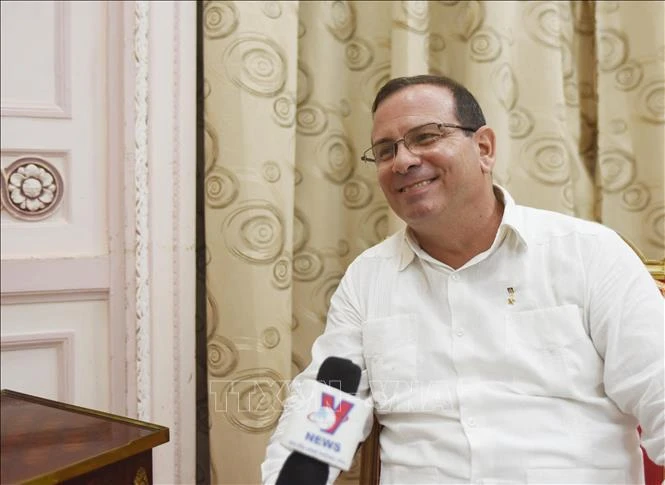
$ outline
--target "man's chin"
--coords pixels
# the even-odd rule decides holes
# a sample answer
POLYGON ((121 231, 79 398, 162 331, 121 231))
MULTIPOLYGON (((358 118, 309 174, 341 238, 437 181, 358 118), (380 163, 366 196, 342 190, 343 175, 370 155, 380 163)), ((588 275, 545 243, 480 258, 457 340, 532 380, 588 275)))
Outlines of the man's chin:
POLYGON ((411 207, 407 210, 403 210, 401 214, 397 214, 405 223, 411 227, 416 228, 423 226, 431 222, 434 215, 434 211, 432 207, 428 206, 422 206, 418 207, 411 207))

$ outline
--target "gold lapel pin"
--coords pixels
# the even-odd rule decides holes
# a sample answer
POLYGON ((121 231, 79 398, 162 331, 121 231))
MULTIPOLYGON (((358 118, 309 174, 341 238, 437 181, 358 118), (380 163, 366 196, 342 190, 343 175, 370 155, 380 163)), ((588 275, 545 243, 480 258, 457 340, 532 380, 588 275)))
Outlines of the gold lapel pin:
POLYGON ((507 301, 509 305, 513 305, 515 302, 515 291, 513 287, 508 287, 507 289, 508 295, 508 299, 507 301))

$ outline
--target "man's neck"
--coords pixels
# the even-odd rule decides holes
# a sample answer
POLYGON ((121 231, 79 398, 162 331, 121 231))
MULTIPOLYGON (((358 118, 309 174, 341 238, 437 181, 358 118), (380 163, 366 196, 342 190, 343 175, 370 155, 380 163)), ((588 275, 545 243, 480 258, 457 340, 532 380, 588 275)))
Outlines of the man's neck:
POLYGON ((455 269, 459 268, 474 257, 490 248, 495 238, 503 216, 504 204, 492 193, 491 198, 482 206, 481 210, 475 209, 472 214, 465 217, 458 217, 453 220, 442 221, 419 228, 411 228, 412 232, 422 249, 434 258, 455 269))

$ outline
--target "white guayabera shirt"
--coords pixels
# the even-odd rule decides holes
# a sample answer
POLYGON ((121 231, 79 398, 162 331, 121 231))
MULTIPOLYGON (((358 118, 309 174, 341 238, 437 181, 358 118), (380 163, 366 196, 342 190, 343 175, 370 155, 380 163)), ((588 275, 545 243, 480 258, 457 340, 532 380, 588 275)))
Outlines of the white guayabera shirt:
MULTIPOLYGON (((664 300, 638 257, 615 233, 602 225, 546 211, 518 206, 504 189, 495 187, 506 208, 493 246, 456 271, 427 255, 404 230, 362 253, 349 267, 331 302, 326 329, 313 345, 311 365, 296 379, 314 379, 322 360, 332 355, 351 359, 363 369, 358 395, 372 401, 381 424, 382 482, 391 484, 452 483, 583 483, 610 484, 644 482, 638 423, 643 429, 642 442, 651 458, 662 465, 665 460, 664 342, 664 300)), ((279 444, 280 425, 271 440, 262 469, 265 484, 273 482, 289 452, 279 444)))

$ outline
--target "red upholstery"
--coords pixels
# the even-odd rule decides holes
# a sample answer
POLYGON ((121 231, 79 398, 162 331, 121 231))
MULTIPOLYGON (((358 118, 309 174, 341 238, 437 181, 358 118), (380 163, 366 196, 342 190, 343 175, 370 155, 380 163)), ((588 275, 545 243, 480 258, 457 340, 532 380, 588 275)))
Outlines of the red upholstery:
POLYGON ((650 460, 646 453, 644 449, 642 449, 644 460, 645 481, 645 485, 661 485, 665 477, 665 468, 656 464, 650 460))

